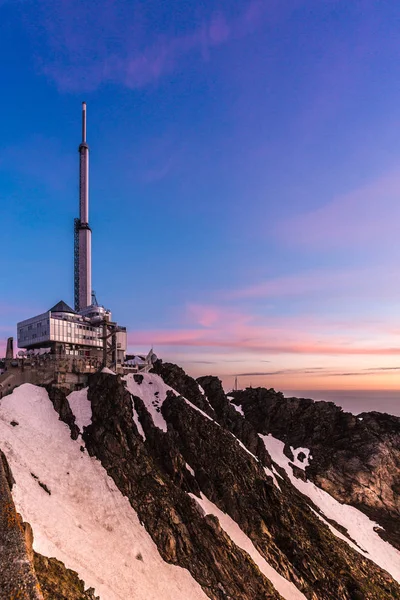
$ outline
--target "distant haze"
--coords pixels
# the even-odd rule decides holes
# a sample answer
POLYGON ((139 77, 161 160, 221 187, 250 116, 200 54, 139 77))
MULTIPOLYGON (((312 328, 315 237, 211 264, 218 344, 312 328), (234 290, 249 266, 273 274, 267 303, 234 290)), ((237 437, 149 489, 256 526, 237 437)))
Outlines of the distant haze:
POLYGON ((293 397, 308 398, 333 402, 337 405, 341 406, 345 411, 350 412, 356 415, 362 412, 378 411, 400 417, 400 391, 381 390, 367 391, 366 390, 360 391, 355 390, 349 391, 338 391, 330 390, 326 391, 320 390, 311 390, 307 391, 303 390, 301 391, 284 391, 285 397, 293 397))

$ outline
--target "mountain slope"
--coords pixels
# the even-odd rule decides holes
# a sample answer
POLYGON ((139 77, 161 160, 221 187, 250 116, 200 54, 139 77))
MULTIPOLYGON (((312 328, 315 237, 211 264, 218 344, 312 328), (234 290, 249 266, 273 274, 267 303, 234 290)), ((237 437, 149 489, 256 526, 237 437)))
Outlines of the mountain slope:
MULTIPOLYGON (((272 420, 265 393, 250 390, 227 397, 218 379, 210 377, 194 381, 177 366, 158 361, 152 374, 120 376, 102 372, 91 377, 88 388, 68 394, 56 389, 23 385, 0 402, 0 448, 4 451, 16 483, 11 490, 18 510, 33 529, 35 550, 45 557, 58 559, 51 576, 53 593, 61 563, 74 570, 100 600, 170 598, 254 599, 375 600, 400 598, 400 552, 374 531, 374 522, 358 508, 341 504, 338 494, 323 487, 315 474, 313 437, 294 437, 295 425, 288 418, 284 397, 276 396, 272 420), (279 424, 279 401, 282 405, 283 426, 279 424)), ((309 433, 317 422, 310 422, 298 412, 294 417, 309 433)), ((352 449, 350 433, 345 433, 348 456, 357 457, 358 449, 352 449)), ((383 506, 382 513, 394 520, 392 512, 383 506)), ((354 465, 349 465, 349 477, 354 478, 354 465)), ((333 442, 326 440, 328 454, 333 442)), ((399 473, 392 472, 393 482, 399 473)))

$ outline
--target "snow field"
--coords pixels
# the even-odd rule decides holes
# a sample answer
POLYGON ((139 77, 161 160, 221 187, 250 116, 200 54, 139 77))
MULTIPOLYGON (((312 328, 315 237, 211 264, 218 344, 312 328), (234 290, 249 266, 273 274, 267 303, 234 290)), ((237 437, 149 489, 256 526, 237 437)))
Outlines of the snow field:
POLYGON ((67 397, 70 407, 75 417, 75 422, 79 429, 82 434, 83 432, 83 428, 87 427, 91 424, 92 420, 92 411, 90 402, 87 396, 88 388, 83 388, 82 390, 71 392, 67 397))
POLYGON ((334 521, 346 528, 351 538, 358 544, 354 544, 339 532, 334 526, 330 525, 330 529, 334 535, 345 541, 354 549, 364 556, 372 560, 379 566, 389 572, 394 579, 400 583, 400 552, 381 538, 374 530, 378 525, 357 509, 349 505, 340 503, 329 494, 310 481, 303 481, 294 477, 290 462, 283 452, 284 443, 270 435, 260 435, 273 461, 285 470, 291 482, 300 492, 309 497, 322 512, 325 517, 334 521))
MULTIPOLYGON (((151 538, 139 521, 127 498, 122 495, 99 461, 80 451, 82 440, 72 441, 68 426, 60 421, 45 389, 25 383, 0 401, 0 443, 9 463, 16 482, 12 490, 17 509, 34 530, 34 550, 48 557, 55 557, 71 569, 76 571, 87 587, 93 587, 102 600, 203 600, 207 597, 188 571, 164 562, 151 538), (50 495, 39 485, 39 481, 48 487, 50 495), (19 425, 11 426, 10 421, 16 421, 19 425)), ((79 393, 84 406, 85 396, 83 390, 72 397, 72 404, 81 427, 88 423, 88 409, 77 410, 79 393)))
POLYGON ((283 577, 268 563, 256 548, 250 539, 230 516, 224 513, 214 504, 210 501, 202 493, 200 498, 190 493, 189 495, 199 504, 207 515, 211 514, 218 518, 221 527, 234 543, 248 554, 261 571, 285 600, 306 600, 306 597, 298 590, 294 584, 283 577))

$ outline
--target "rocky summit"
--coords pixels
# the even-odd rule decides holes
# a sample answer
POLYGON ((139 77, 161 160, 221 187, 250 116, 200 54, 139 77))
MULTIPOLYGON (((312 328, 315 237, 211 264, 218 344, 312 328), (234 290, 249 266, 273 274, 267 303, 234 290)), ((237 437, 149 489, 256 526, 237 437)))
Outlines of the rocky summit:
POLYGON ((91 600, 193 600, 210 598, 214 600, 386 600, 400 598, 400 419, 375 412, 353 416, 331 403, 284 397, 280 392, 259 388, 226 393, 217 377, 190 378, 179 366, 158 361, 150 373, 118 375, 108 371, 92 375, 86 388, 72 392, 51 386, 21 385, 0 401, 0 599, 91 600))

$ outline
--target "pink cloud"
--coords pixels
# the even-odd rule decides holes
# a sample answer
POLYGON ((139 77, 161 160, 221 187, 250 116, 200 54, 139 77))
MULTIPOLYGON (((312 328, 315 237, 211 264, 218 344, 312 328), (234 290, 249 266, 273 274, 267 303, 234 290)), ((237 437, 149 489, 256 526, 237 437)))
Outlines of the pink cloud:
POLYGON ((222 336, 220 332, 214 332, 208 336, 204 330, 153 330, 151 331, 142 331, 130 332, 128 338, 130 346, 178 346, 229 349, 267 354, 297 354, 320 355, 357 355, 396 356, 400 355, 400 340, 398 346, 373 346, 351 345, 347 342, 341 343, 323 343, 313 339, 306 340, 301 343, 272 341, 267 338, 253 337, 254 331, 248 331, 249 337, 222 336))
POLYGON ((213 306, 207 306, 194 304, 190 304, 188 307, 189 316, 193 317, 194 320, 204 327, 210 327, 217 322, 220 318, 220 309, 213 306))
MULTIPOLYGON (((348 299, 356 297, 366 299, 377 298, 381 300, 385 298, 397 298, 400 294, 400 283, 396 276, 397 268, 386 265, 382 266, 378 265, 371 265, 367 267, 333 271, 328 269, 311 271, 303 273, 272 278, 262 282, 229 292, 229 298, 271 298, 301 296, 327 295, 331 298, 343 296, 348 299)), ((222 296, 228 296, 225 292, 222 296)))
POLYGON ((369 249, 377 249, 397 241, 398 228, 397 224, 400 219, 400 204, 398 200, 400 195, 400 172, 395 172, 357 190, 335 198, 324 206, 312 212, 289 219, 280 225, 276 231, 277 235, 282 236, 290 245, 295 244, 318 249, 365 247, 369 249))
POLYGON ((225 306, 205 305, 189 303, 186 308, 186 317, 185 321, 194 322, 199 325, 209 328, 215 325, 228 324, 229 326, 232 324, 246 324, 254 318, 250 315, 244 314, 236 310, 225 306))
MULTIPOLYGON (((215 12, 199 23, 194 16, 192 32, 179 35, 174 33, 154 35, 154 29, 149 26, 157 16, 146 14, 146 5, 126 2, 117 8, 113 3, 105 2, 100 4, 95 11, 77 0, 53 4, 42 1, 44 32, 54 58, 52 63, 41 64, 40 68, 64 91, 93 90, 103 83, 112 82, 122 84, 130 88, 142 87, 157 81, 161 77, 173 71, 180 62, 191 52, 198 51, 204 58, 208 58, 210 50, 232 40, 246 35, 258 26, 268 7, 265 2, 251 0, 241 14, 229 20, 222 12, 215 12)), ((174 30, 174 23, 170 22, 170 30, 174 30)))
POLYGON ((129 342, 131 346, 148 346, 179 347, 229 350, 232 353, 247 352, 270 354, 352 355, 396 356, 400 354, 400 338, 395 332, 387 333, 387 322, 374 323, 350 321, 342 323, 305 315, 290 318, 276 317, 257 319, 246 314, 234 313, 219 307, 191 305, 188 311, 196 323, 203 326, 147 331, 129 332, 129 342))

